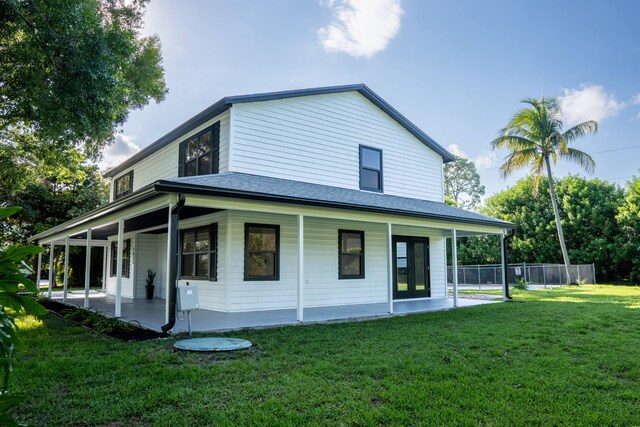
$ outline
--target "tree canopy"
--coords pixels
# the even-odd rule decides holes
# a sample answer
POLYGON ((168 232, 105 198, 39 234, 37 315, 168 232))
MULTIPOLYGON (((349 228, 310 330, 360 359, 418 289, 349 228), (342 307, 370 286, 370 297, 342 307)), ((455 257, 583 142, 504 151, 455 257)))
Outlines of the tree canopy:
POLYGON ((140 33, 147 0, 0 0, 0 144, 22 145, 23 150, 39 153, 46 147, 60 148, 69 145, 78 146, 88 157, 97 158, 101 149, 112 140, 117 127, 125 122, 130 110, 142 108, 152 99, 162 101, 166 93, 163 69, 161 65, 160 41, 157 36, 142 37, 140 33))
MULTIPOLYGON (((625 191, 617 185, 597 179, 588 179, 577 176, 567 176, 557 181, 556 186, 562 224, 567 232, 567 242, 571 258, 578 264, 595 263, 597 275, 611 279, 628 278, 634 266, 629 264, 640 257, 640 179, 634 180, 625 191)), ((530 176, 519 180, 516 185, 488 198, 481 212, 488 215, 515 223, 518 229, 510 243, 509 262, 558 263, 563 260, 559 242, 555 233, 554 214, 549 202, 549 188, 545 176, 540 179, 540 192, 537 197, 532 197, 534 178, 530 176)), ((487 264, 496 263, 500 260, 499 241, 490 237, 460 238, 458 257, 461 264, 487 264)), ((640 262, 636 262, 636 270, 636 280, 640 279, 640 262)))
POLYGON ((450 201, 454 202, 454 205, 466 209, 474 209, 478 207, 482 197, 485 193, 485 188, 480 182, 480 177, 473 162, 468 159, 462 157, 456 156, 456 161, 445 164, 444 169, 444 174, 445 196, 448 196, 450 201))

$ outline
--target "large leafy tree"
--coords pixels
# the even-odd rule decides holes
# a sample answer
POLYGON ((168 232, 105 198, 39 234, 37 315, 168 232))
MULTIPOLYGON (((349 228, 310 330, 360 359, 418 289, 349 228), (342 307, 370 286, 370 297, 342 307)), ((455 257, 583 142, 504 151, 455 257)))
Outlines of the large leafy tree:
MULTIPOLYGON (((621 231, 616 215, 624 201, 624 191, 616 185, 597 179, 588 179, 576 176, 568 176, 557 181, 556 187, 562 225, 567 232, 567 240, 570 258, 579 264, 595 263, 597 272, 600 277, 619 278, 627 274, 627 270, 621 263, 619 238, 621 231)), ((528 177, 518 181, 514 186, 488 198, 482 213, 516 223, 518 230, 510 244, 509 258, 511 262, 533 262, 538 263, 561 262, 563 258, 554 223, 554 214, 548 202, 550 194, 546 176, 540 179, 540 197, 530 197, 534 187, 534 177, 528 177)), ((482 253, 481 248, 476 248, 475 253, 482 253)), ((464 255, 465 251, 461 249, 460 253, 464 255)))
POLYGON ((102 148, 111 141, 118 126, 124 123, 130 110, 141 108, 152 99, 159 101, 164 98, 166 91, 161 63, 160 42, 156 36, 142 37, 140 33, 147 0, 0 0, 0 144, 18 146, 23 150, 40 155, 41 150, 75 145, 90 157, 97 158, 102 148))
POLYGON ((630 279, 634 282, 640 282, 640 177, 634 177, 628 184, 625 196, 624 202, 620 204, 616 218, 621 228, 618 251, 622 260, 624 260, 624 266, 630 273, 630 279))
POLYGON ((523 101, 527 106, 516 113, 492 144, 494 149, 507 149, 509 153, 500 169, 502 176, 506 178, 518 170, 526 167, 530 168, 533 178, 533 194, 537 195, 542 177, 546 174, 552 203, 558 237, 566 270, 567 280, 571 281, 570 266, 570 260, 565 241, 556 195, 552 173, 552 163, 555 165, 558 158, 565 159, 576 163, 589 173, 593 172, 596 162, 586 153, 569 146, 584 135, 597 132, 598 124, 594 121, 586 121, 565 130, 560 106, 554 98, 548 99, 543 98, 539 99, 527 99, 523 101))
POLYGON ((466 209, 476 209, 480 203, 481 198, 485 193, 485 188, 480 182, 480 177, 473 162, 465 158, 456 156, 455 161, 445 164, 444 169, 444 175, 445 195, 459 207, 466 209))

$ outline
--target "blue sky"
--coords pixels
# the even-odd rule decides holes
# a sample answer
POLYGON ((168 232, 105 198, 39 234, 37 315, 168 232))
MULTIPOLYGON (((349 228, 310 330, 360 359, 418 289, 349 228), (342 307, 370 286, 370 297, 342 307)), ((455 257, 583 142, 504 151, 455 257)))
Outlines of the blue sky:
MULTIPOLYGON (((527 172, 505 181, 499 178, 497 167, 506 153, 490 151, 490 142, 520 106, 519 101, 525 97, 559 96, 564 105, 566 121, 599 120, 600 134, 580 140, 576 147, 592 153, 597 165, 593 176, 623 185, 640 168, 640 26, 636 25, 640 10, 640 1, 474 1, 436 2, 416 0, 317 0, 187 1, 153 0, 147 8, 145 34, 158 34, 162 42, 168 94, 165 101, 132 113, 118 141, 104 154, 113 161, 121 161, 223 96, 278 90, 364 82, 446 148, 475 160, 488 195, 505 188, 527 172)), ((559 162, 556 174, 581 173, 577 166, 559 162)))

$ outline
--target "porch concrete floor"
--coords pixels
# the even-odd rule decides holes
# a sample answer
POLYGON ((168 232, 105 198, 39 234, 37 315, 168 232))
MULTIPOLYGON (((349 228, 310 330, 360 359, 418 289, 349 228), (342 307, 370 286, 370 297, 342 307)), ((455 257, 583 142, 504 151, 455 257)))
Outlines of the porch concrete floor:
MULTIPOLYGON (((201 332, 208 331, 221 332, 249 328, 261 328, 297 324, 295 309, 286 309, 228 313, 200 309, 192 312, 192 330, 201 332)), ((390 316, 387 310, 387 303, 376 303, 374 304, 364 304, 308 308, 304 309, 304 324, 328 322, 365 320, 372 318, 390 316)), ((159 330, 164 323, 165 300, 159 299, 150 300, 122 298, 121 312, 123 320, 135 320, 148 329, 159 330)), ((414 313, 453 309, 453 299, 436 299, 394 301, 394 315, 402 315, 414 313)), ((108 316, 114 316, 115 297, 99 292, 91 291, 90 296, 90 307, 103 313, 108 316)), ((459 308, 499 302, 501 300, 486 300, 459 298, 459 308)), ((79 306, 83 306, 84 291, 74 291, 68 293, 67 303, 79 306)), ((180 316, 171 332, 187 332, 187 319, 180 316)), ((62 292, 52 292, 52 299, 62 301, 62 292)))

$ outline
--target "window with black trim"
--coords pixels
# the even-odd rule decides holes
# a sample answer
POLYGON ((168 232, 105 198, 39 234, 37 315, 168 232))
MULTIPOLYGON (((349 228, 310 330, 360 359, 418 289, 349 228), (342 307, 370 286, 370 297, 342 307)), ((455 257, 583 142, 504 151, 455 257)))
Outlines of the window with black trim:
MULTIPOLYGON (((130 274, 130 262, 131 242, 130 238, 123 241, 122 260, 122 277, 129 278, 130 274)), ((110 276, 113 277, 117 276, 117 241, 111 241, 111 255, 110 276)))
POLYGON ((201 279, 213 281, 217 281, 217 224, 211 224, 213 225, 183 230, 181 233, 181 272, 180 277, 184 279, 201 279))
POLYGON ((126 196, 133 192, 133 169, 130 172, 115 179, 114 184, 114 200, 117 200, 126 196))
POLYGON ((339 279, 359 279, 365 277, 364 254, 364 231, 343 230, 339 230, 339 279))
POLYGON ((279 235, 280 230, 279 225, 245 224, 245 249, 244 276, 245 280, 279 280, 279 235))
POLYGON ((192 176, 212 174, 217 174, 219 169, 219 130, 220 128, 219 121, 212 126, 181 142, 179 156, 179 176, 192 176))
POLYGON ((365 190, 383 192, 383 178, 382 155, 382 150, 361 145, 360 146, 360 189, 365 190))

